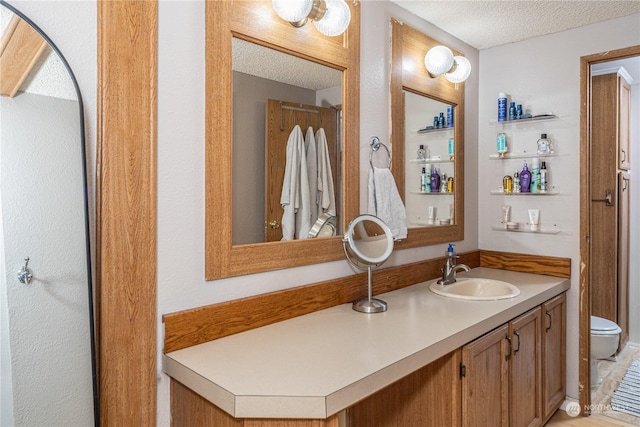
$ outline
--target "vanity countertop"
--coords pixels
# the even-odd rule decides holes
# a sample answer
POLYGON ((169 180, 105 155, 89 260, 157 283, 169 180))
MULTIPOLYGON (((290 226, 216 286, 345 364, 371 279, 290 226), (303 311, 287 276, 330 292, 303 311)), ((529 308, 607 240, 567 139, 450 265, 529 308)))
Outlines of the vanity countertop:
POLYGON ((165 354, 163 358, 163 369, 169 375, 233 416, 239 418, 327 418, 542 303, 569 289, 570 279, 486 268, 476 268, 467 273, 460 273, 458 277, 481 277, 511 282, 522 291, 516 298, 494 301, 468 301, 439 296, 428 290, 429 281, 377 296, 388 303, 388 312, 365 314, 353 311, 349 303, 165 354))

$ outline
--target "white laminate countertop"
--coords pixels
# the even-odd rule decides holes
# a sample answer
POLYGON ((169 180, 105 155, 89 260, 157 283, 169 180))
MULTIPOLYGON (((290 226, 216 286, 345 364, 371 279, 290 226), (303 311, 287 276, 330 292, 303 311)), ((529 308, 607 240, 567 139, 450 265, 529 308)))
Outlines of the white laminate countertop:
POLYGON ((388 312, 367 314, 352 311, 351 304, 345 304, 165 354, 163 358, 163 371, 233 416, 239 418, 307 418, 324 419, 350 406, 377 391, 561 293, 570 287, 570 279, 485 268, 477 268, 458 276, 491 278, 512 283, 522 291, 516 298, 494 301, 468 301, 439 296, 428 290, 429 281, 377 296, 388 303, 388 312))

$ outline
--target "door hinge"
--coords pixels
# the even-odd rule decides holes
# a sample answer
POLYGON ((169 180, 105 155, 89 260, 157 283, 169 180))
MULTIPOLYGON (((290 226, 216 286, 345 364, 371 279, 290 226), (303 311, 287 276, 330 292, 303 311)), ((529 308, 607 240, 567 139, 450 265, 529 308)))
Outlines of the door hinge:
POLYGON ((461 378, 466 377, 466 367, 462 362, 460 365, 460 376, 461 378))

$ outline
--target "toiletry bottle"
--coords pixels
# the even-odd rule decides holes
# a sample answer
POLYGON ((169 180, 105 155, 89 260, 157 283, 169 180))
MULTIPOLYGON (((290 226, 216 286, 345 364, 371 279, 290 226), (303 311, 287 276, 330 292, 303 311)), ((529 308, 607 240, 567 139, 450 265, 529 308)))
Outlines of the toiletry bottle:
POLYGON ((540 154, 549 154, 551 150, 550 143, 551 142, 547 139, 547 135, 548 134, 545 133, 541 134, 541 138, 537 141, 537 148, 538 146, 537 153, 540 154))
POLYGON ((540 187, 541 193, 546 193, 548 190, 548 172, 545 161, 542 161, 540 171, 541 181, 541 185, 540 187))
POLYGON ((533 158, 532 161, 531 178, 531 182, 530 193, 540 193, 541 187, 540 163, 538 158, 533 158))
POLYGON ((453 193, 454 191, 454 179, 453 177, 449 177, 447 180, 447 192, 449 193, 453 193))
POLYGON ((450 160, 454 160, 455 151, 454 142, 454 138, 449 138, 448 143, 448 153, 450 160))
POLYGON ((522 105, 520 104, 518 104, 516 108, 516 119, 522 119, 523 112, 522 105))
POLYGON ((523 168, 519 175, 520 190, 522 193, 526 193, 530 192, 531 176, 531 174, 528 168, 526 161, 525 162, 523 168))
POLYGON ((439 123, 438 116, 434 116, 433 123, 433 128, 436 129, 438 128, 439 123))
POLYGON ((512 193, 513 189, 513 180, 511 176, 510 175, 506 175, 503 179, 503 188, 505 193, 512 193))
POLYGON ((445 128, 446 126, 444 115, 444 113, 442 112, 439 113, 438 123, 438 127, 441 128, 445 128))
POLYGON ((417 151, 417 159, 420 160, 425 160, 426 158, 426 151, 424 147, 425 146, 421 144, 420 146, 419 144, 419 148, 417 151))
POLYGON ((426 169, 424 166, 422 169, 421 175, 420 192, 426 192, 427 180, 427 176, 426 169))
POLYGON ((448 105, 447 108, 447 127, 451 128, 454 127, 454 108, 452 105, 448 105))
POLYGON ((519 172, 516 170, 514 174, 513 185, 513 192, 516 193, 520 193, 521 191, 520 183, 519 178, 519 172))
POLYGON ((499 157, 504 158, 508 150, 507 143, 507 138, 505 133, 502 132, 497 135, 497 152, 499 153, 499 157))
POLYGON ((442 193, 446 193, 447 191, 447 175, 443 173, 440 178, 441 183, 440 188, 440 192, 442 193))
POLYGON ((516 118, 516 109, 515 102, 510 102, 509 113, 509 120, 515 120, 516 118))
POLYGON ((430 176, 431 192, 439 192, 440 188, 440 177, 438 173, 437 168, 434 166, 430 176))
POLYGON ((506 121, 507 117, 507 97, 505 93, 501 92, 498 96, 498 121, 506 121))

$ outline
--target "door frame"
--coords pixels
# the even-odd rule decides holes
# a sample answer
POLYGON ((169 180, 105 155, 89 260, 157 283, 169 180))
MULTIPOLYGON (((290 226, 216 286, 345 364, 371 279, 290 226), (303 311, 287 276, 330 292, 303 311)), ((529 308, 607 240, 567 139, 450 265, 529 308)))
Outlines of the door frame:
POLYGON ((591 213, 590 209, 591 191, 589 180, 591 164, 589 155, 591 144, 590 132, 591 124, 591 65, 603 62, 607 62, 636 56, 640 56, 640 45, 580 57, 580 189, 580 230, 579 321, 579 400, 582 415, 590 415, 591 400, 590 373, 590 280, 589 276, 590 266, 590 229, 591 213))

